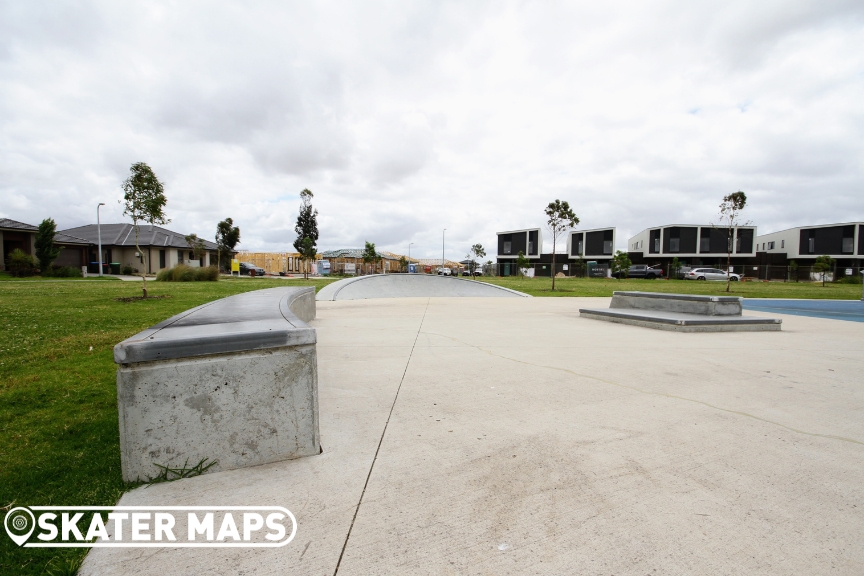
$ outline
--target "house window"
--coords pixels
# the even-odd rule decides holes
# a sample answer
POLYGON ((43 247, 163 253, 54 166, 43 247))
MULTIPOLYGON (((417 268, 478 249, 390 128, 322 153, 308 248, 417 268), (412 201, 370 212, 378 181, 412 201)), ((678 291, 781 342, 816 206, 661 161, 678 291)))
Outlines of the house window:
POLYGON ((700 252, 706 252, 706 253, 710 251, 710 237, 703 237, 701 238, 700 239, 700 252))
POLYGON ((182 264, 183 262, 183 252, 182 250, 178 250, 177 252, 178 256, 178 264, 182 264))
POLYGON ((512 250, 512 243, 510 242, 506 242, 506 240, 503 244, 503 253, 506 254, 511 254, 512 250))
POLYGON ((655 253, 659 253, 660 249, 660 240, 659 238, 655 238, 654 243, 654 251, 655 253))
POLYGON ((781 240, 781 249, 784 248, 785 248, 785 240, 781 240))
POLYGON ((161 269, 166 267, 166 254, 165 250, 159 250, 159 265, 160 269, 161 269))
POLYGON ((528 253, 530 254, 534 254, 533 242, 529 240, 528 245, 528 253))
POLYGON ((842 254, 851 254, 853 251, 853 238, 846 237, 842 239, 842 254))
POLYGON ((808 253, 812 254, 815 253, 815 239, 814 237, 810 237, 809 239, 808 237, 808 253))
POLYGON ((675 253, 679 252, 680 250, 680 238, 670 238, 670 252, 675 253))
POLYGON ((775 247, 775 242, 772 241, 767 243, 767 249, 769 250, 773 250, 775 247))
POLYGON ((612 241, 610 240, 604 240, 603 247, 603 253, 606 254, 612 254, 612 241))

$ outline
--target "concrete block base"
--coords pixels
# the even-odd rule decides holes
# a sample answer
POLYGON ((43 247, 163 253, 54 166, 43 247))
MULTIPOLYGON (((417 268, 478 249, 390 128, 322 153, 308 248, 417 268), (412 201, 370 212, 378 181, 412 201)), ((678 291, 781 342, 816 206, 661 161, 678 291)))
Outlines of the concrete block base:
POLYGON ((313 344, 217 355, 118 365, 117 377, 123 477, 126 481, 143 480, 157 475, 159 471, 155 464, 179 468, 188 460, 190 467, 205 458, 219 462, 209 472, 257 465, 320 453, 318 424, 316 348, 313 344))
POLYGON ((677 313, 666 313, 629 310, 580 309, 580 317, 663 330, 681 332, 728 332, 751 331, 781 331, 781 320, 771 319, 737 316, 725 316, 711 317, 677 313))

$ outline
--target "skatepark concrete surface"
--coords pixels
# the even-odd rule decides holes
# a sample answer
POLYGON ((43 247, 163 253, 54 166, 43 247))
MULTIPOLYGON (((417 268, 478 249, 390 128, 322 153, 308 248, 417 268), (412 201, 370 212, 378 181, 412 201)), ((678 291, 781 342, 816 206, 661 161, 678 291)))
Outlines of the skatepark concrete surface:
POLYGON ((320 420, 323 455, 229 471, 132 490, 119 505, 285 506, 297 517, 297 537, 284 548, 96 548, 87 558, 79 574, 161 575, 170 574, 322 575, 415 574, 705 574, 863 574, 864 565, 864 324, 773 313, 784 321, 782 332, 677 333, 579 318, 579 307, 608 308, 609 298, 410 298, 319 302, 317 320, 320 420))
POLYGON ((479 281, 465 279, 453 276, 442 276, 423 274, 377 274, 344 279, 327 285, 317 293, 316 299, 320 301, 353 300, 381 298, 431 297, 531 297, 526 294, 514 290, 479 281))

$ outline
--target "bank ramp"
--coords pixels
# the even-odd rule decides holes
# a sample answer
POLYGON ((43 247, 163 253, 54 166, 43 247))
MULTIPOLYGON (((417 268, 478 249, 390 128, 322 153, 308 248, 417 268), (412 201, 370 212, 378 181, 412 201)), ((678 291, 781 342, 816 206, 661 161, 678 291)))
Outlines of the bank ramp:
POLYGON ((484 282, 453 277, 447 277, 422 274, 378 274, 345 279, 327 285, 317 293, 316 300, 323 301, 372 299, 377 298, 433 297, 528 297, 530 295, 484 282))

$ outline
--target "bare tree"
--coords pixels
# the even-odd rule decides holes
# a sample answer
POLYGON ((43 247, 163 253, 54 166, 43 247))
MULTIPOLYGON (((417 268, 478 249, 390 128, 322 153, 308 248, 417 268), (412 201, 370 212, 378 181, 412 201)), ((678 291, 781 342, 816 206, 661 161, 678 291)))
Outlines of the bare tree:
POLYGON ((570 207, 568 202, 557 199, 549 204, 544 211, 547 217, 547 228, 552 235, 553 240, 552 263, 552 290, 555 291, 555 264, 557 239, 563 233, 579 224, 579 219, 570 207))
MULTIPOLYGON (((725 229, 727 242, 726 241, 727 253, 727 265, 726 269, 727 277, 727 281, 726 292, 730 292, 731 276, 730 277, 731 260, 731 256, 738 233, 739 226, 744 226, 749 225, 749 221, 741 223, 742 212, 746 205, 747 199, 746 194, 742 191, 738 191, 725 196, 719 207, 720 209, 718 217, 720 228, 725 229)), ((713 224, 714 229, 719 227, 713 224)))
POLYGON ((169 222, 164 212, 164 208, 167 203, 163 185, 149 166, 141 161, 131 166, 129 176, 124 182, 122 187, 124 191, 124 214, 132 217, 135 234, 135 245, 142 260, 143 297, 147 299, 146 276, 148 260, 139 245, 139 222, 146 222, 163 225, 169 222))

